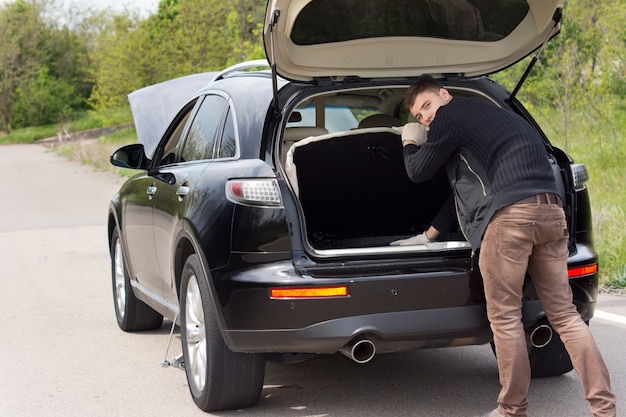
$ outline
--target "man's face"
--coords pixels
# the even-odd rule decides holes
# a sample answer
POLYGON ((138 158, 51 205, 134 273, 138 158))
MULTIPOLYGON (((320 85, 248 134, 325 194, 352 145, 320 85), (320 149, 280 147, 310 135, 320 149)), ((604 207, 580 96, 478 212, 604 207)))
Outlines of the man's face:
POLYGON ((425 91, 417 95, 413 104, 409 110, 418 122, 428 127, 429 127, 435 117, 437 110, 442 106, 448 104, 452 97, 447 90, 442 88, 437 92, 429 91, 425 91))

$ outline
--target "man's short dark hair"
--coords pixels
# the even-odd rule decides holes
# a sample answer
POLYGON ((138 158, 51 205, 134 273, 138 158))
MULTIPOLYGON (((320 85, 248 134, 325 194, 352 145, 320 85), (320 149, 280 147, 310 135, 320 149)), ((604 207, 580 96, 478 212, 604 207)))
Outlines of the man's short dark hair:
POLYGON ((441 84, 430 75, 424 74, 419 76, 415 82, 409 86, 405 93, 403 102, 404 106, 408 111, 414 103, 416 97, 420 94, 426 91, 430 91, 438 93, 441 88, 443 88, 441 84))

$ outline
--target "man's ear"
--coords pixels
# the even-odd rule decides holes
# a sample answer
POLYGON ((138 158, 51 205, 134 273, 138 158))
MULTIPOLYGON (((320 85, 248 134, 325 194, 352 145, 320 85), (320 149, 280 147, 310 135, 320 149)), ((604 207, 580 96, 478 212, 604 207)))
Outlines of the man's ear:
POLYGON ((441 88, 439 92, 439 94, 444 100, 449 101, 450 101, 452 97, 448 90, 444 89, 446 88, 441 88))

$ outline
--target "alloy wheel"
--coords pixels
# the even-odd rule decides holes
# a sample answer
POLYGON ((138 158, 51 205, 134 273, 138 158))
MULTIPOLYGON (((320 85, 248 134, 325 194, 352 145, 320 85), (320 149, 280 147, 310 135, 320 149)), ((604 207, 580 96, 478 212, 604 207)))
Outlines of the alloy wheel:
POLYGON ((114 269, 115 291, 115 300, 120 318, 123 320, 125 315, 126 307, 126 282, 125 269, 120 239, 117 239, 114 249, 114 269))
POLYGON ((188 362, 188 368, 189 376, 198 391, 203 391, 206 382, 207 364, 207 352, 206 329, 201 295, 196 276, 192 275, 187 286, 185 312, 186 316, 185 327, 188 357, 184 359, 188 362))

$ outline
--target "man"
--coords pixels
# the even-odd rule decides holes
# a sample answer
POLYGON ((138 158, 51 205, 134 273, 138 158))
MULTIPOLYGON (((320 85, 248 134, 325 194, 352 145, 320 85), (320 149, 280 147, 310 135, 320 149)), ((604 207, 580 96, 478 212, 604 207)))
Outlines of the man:
POLYGON ((487 313, 494 336, 501 386, 497 408, 487 416, 527 416, 527 395, 531 374, 522 319, 522 289, 526 272, 530 275, 548 319, 561 338, 581 379, 584 393, 593 415, 597 417, 616 416, 615 397, 611 391, 608 371, 591 333, 575 308, 567 276, 568 232, 562 204, 542 139, 531 125, 510 110, 500 108, 482 98, 454 97, 430 76, 422 76, 406 91, 404 105, 419 123, 407 124, 402 131, 403 155, 408 176, 415 182, 422 182, 432 177, 440 167, 445 165, 455 197, 460 226, 475 252, 480 249, 479 265, 483 278, 487 303, 487 313))

